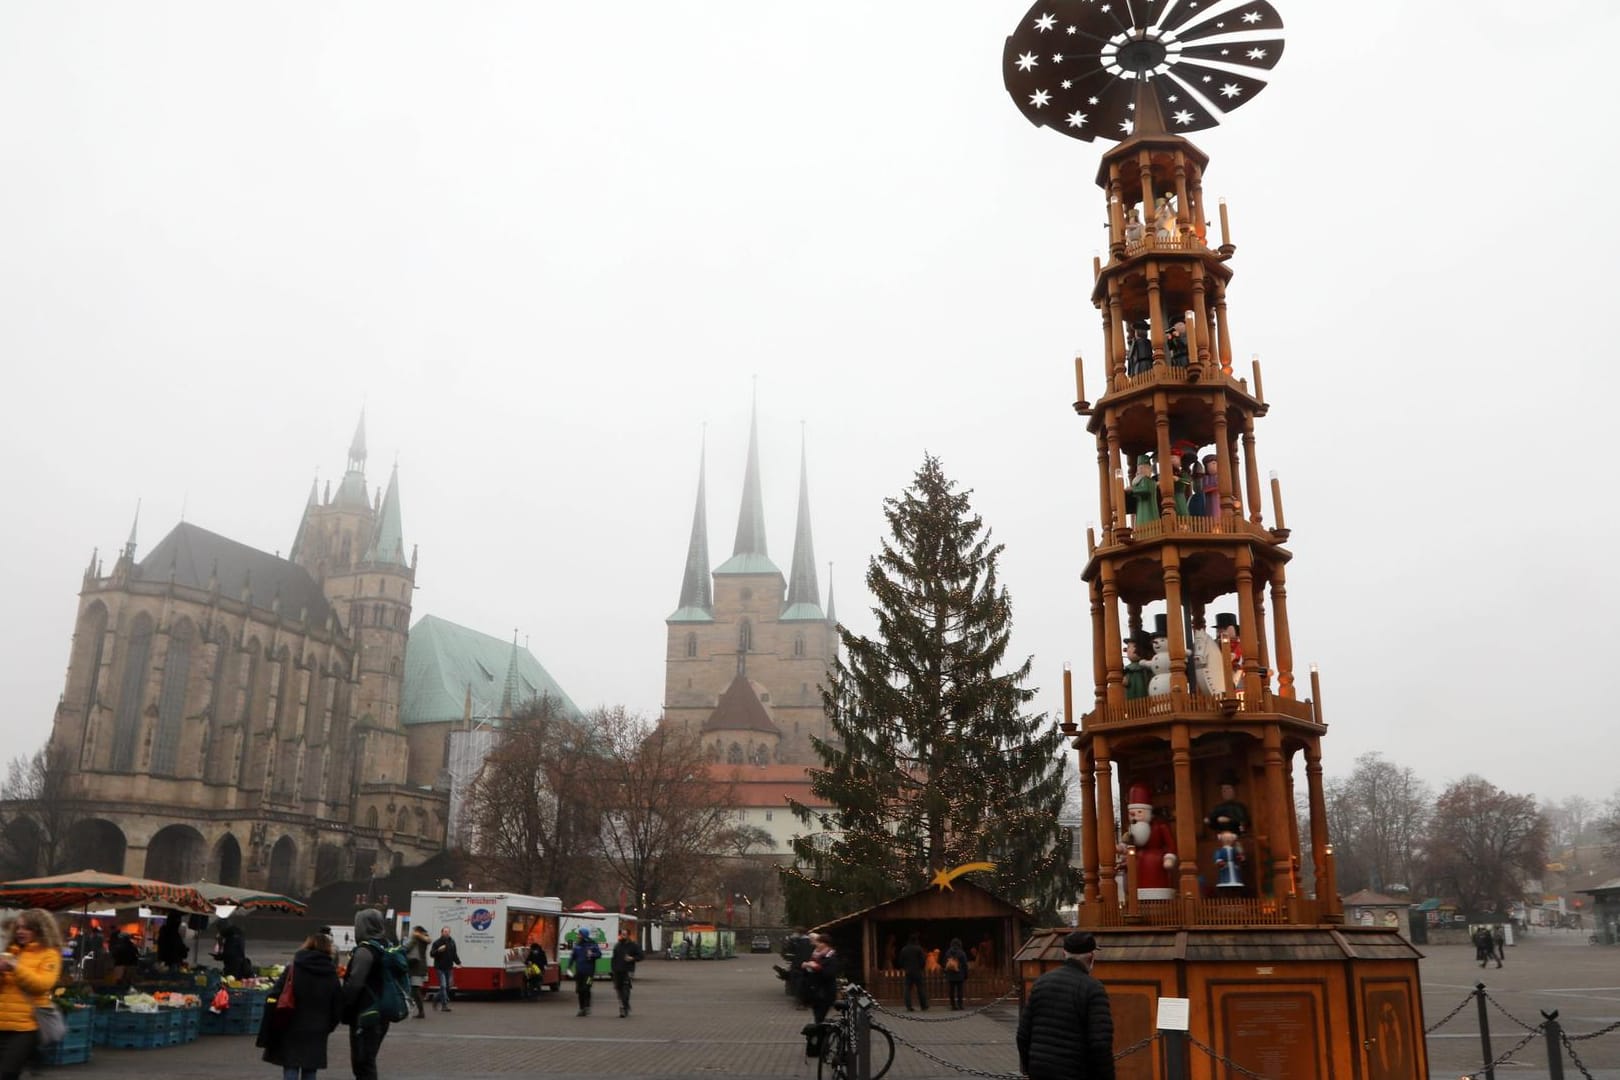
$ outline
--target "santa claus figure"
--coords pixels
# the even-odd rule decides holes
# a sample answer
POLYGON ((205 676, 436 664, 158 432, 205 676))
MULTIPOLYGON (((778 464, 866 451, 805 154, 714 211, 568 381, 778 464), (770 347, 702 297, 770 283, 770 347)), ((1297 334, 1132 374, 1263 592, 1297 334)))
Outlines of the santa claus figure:
POLYGON ((1142 782, 1130 786, 1127 806, 1128 824, 1120 842, 1121 852, 1128 845, 1137 848, 1137 895, 1140 900, 1161 900, 1174 898, 1175 893, 1170 876, 1178 862, 1173 832, 1165 821, 1154 819, 1149 787, 1142 782))

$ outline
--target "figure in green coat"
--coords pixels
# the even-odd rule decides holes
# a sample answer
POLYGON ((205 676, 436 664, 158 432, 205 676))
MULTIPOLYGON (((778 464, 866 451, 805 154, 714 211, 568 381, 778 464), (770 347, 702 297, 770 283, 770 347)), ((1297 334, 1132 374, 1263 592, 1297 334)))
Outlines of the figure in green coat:
POLYGON ((1140 633, 1124 641, 1125 650, 1124 683, 1126 701, 1149 697, 1149 685, 1153 675, 1151 667, 1145 661, 1153 657, 1153 645, 1145 633, 1140 633))
POLYGON ((1159 505, 1158 483, 1153 474, 1152 459, 1144 453, 1138 460, 1135 478, 1129 489, 1132 497, 1133 512, 1137 523, 1159 520, 1160 515, 1159 505))

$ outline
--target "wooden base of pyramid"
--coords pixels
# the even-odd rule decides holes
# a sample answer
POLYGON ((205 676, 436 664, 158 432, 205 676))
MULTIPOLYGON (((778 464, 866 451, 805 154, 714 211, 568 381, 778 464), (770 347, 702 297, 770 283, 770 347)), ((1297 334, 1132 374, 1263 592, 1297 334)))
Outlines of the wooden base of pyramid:
MULTIPOLYGON (((1394 930, 1330 926, 1272 928, 1100 928, 1093 931, 1100 945, 1094 973, 1109 990, 1117 1051, 1153 1034, 1159 997, 1187 998, 1190 1002, 1190 1036, 1222 1056, 1264 1077, 1285 1080, 1332 1077, 1336 1080, 1419 1080, 1428 1076, 1417 950, 1394 930)), ((1242 1075, 1189 1043, 1184 1071, 1170 1071, 1166 1056, 1172 1044, 1161 1040, 1117 1062, 1117 1080, 1155 1080, 1167 1076, 1213 1080, 1242 1075)), ((1069 928, 1036 931, 1018 955, 1017 967, 1025 998, 1038 975, 1063 961, 1061 943, 1069 928)))

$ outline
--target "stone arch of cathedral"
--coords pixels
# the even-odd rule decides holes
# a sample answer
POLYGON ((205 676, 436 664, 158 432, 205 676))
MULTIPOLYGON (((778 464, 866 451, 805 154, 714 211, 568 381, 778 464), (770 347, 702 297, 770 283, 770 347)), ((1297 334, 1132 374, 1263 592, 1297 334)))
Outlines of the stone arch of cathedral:
POLYGON ((100 818, 86 818, 75 823, 69 830, 65 846, 64 863, 76 870, 87 869, 119 874, 124 873, 127 844, 124 832, 113 822, 100 818))
POLYGON ((207 844, 202 834, 192 826, 176 824, 161 828, 152 838, 147 847, 143 876, 157 880, 175 883, 185 883, 197 880, 202 877, 206 868, 207 844))
POLYGON ((242 853, 240 844, 233 833, 226 832, 216 843, 209 861, 208 879, 220 884, 232 886, 241 884, 242 866, 242 853))
POLYGON ((296 895, 297 887, 296 873, 297 861, 297 844, 291 836, 283 835, 276 842, 271 851, 269 867, 268 886, 269 891, 283 895, 296 895))

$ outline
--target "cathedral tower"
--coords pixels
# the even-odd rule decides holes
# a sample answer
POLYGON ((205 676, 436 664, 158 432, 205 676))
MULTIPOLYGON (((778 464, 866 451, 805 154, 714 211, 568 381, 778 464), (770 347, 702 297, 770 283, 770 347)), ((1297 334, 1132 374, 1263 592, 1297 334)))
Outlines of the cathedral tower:
POLYGON ((732 556, 710 573, 703 468, 701 461, 697 497, 678 607, 667 619, 665 720, 701 734, 713 757, 733 763, 811 763, 810 735, 825 736, 826 726, 818 692, 836 647, 836 629, 821 607, 811 532, 807 460, 802 450, 798 509, 791 576, 786 580, 768 554, 756 408, 752 420, 732 556))

